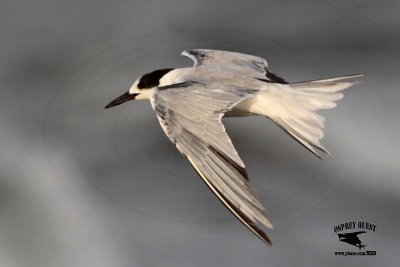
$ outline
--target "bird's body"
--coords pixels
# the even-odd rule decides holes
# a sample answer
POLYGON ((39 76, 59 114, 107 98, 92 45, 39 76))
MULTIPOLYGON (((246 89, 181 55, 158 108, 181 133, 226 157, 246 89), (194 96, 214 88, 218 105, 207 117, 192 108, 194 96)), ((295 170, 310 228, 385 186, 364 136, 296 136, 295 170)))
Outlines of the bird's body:
MULTIPOLYGON (((200 66, 196 68, 191 67, 175 69, 165 75, 160 81, 160 86, 168 86, 185 82, 186 81, 190 81, 203 84, 207 84, 208 87, 214 87, 216 88, 221 86, 226 87, 240 86, 245 87, 251 86, 251 88, 259 91, 259 92, 268 90, 269 84, 264 81, 259 80, 249 77, 240 75, 225 69, 219 67, 215 68, 200 66)), ((238 117, 242 116, 259 115, 251 111, 253 106, 258 100, 255 93, 255 95, 243 101, 237 105, 231 110, 224 115, 224 117, 238 117)))
POLYGON ((236 151, 221 121, 223 116, 240 116, 261 115, 270 119, 305 147, 318 156, 316 149, 326 152, 320 141, 323 136, 324 119, 316 111, 320 109, 334 108, 335 102, 344 96, 339 92, 355 83, 350 80, 361 75, 355 75, 322 80, 290 84, 269 71, 265 59, 251 55, 215 50, 198 49, 185 51, 181 54, 194 60, 194 67, 174 69, 160 69, 144 75, 136 80, 128 92, 111 102, 106 108, 117 105, 132 99, 149 99, 163 129, 168 137, 188 160, 207 185, 223 203, 244 225, 265 242, 271 243, 268 237, 256 224, 260 221, 264 226, 273 227, 265 215, 265 210, 251 184, 243 162, 236 151))

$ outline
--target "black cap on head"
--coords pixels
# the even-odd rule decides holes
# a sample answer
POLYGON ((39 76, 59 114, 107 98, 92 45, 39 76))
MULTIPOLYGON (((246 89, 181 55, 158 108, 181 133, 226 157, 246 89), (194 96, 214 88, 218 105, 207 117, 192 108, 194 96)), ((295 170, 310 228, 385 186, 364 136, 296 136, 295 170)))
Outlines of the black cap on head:
POLYGON ((159 85, 159 81, 164 75, 173 70, 173 68, 166 68, 168 69, 164 69, 156 70, 150 73, 146 74, 141 77, 137 86, 140 89, 147 89, 155 87, 159 85))

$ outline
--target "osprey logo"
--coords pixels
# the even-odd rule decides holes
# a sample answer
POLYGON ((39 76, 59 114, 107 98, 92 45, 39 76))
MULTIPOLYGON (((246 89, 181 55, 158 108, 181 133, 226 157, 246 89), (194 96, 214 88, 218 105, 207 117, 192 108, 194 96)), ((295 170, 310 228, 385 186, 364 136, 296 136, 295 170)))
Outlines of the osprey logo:
POLYGON ((377 227, 376 225, 368 222, 358 221, 352 221, 344 223, 335 226, 333 230, 337 235, 339 241, 349 244, 358 248, 358 251, 338 251, 333 254, 338 255, 346 256, 350 255, 376 255, 376 251, 365 251, 366 244, 360 240, 366 238, 368 239, 365 233, 371 232, 375 232, 377 227), (360 238, 362 234, 361 239, 360 238))
POLYGON ((359 238, 358 235, 364 233, 366 233, 366 231, 357 231, 359 232, 354 232, 339 234, 338 235, 340 241, 345 242, 352 245, 358 247, 361 251, 361 248, 365 248, 367 244, 363 244, 359 238))

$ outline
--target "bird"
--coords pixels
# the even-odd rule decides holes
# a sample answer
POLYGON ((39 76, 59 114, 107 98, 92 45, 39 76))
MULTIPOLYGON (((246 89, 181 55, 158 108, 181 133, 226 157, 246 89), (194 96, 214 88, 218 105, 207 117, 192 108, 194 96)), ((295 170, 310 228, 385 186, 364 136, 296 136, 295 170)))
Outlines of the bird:
POLYGON ((209 49, 187 49, 180 54, 193 60, 194 65, 189 67, 159 69, 140 76, 132 85, 129 90, 106 105, 106 110, 131 100, 149 100, 164 133, 189 162, 208 187, 237 219, 266 244, 272 244, 271 240, 261 227, 273 228, 258 194, 251 184, 245 165, 231 141, 222 122, 223 117, 263 116, 271 120, 300 144, 320 158, 317 150, 330 154, 319 141, 324 135, 324 118, 316 111, 335 107, 337 101, 343 97, 341 91, 357 83, 354 79, 363 76, 358 74, 325 79, 291 83, 271 72, 267 62, 264 58, 243 53, 209 49))
POLYGON ((366 245, 362 243, 358 236, 360 234, 366 233, 366 231, 357 231, 359 232, 354 232, 348 233, 338 234, 338 237, 340 241, 350 244, 359 248, 360 251, 361 249, 366 247, 366 245))

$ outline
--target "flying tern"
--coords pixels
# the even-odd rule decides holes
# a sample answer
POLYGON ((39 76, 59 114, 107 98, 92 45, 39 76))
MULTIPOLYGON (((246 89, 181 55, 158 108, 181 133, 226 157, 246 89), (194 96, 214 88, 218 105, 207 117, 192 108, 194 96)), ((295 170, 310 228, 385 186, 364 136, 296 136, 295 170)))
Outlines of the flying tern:
POLYGON ((243 162, 239 156, 226 132, 221 120, 224 116, 228 117, 260 115, 270 119, 303 146, 319 157, 317 150, 329 153, 320 142, 324 134, 324 118, 316 112, 322 109, 329 109, 336 106, 335 102, 343 97, 341 91, 356 83, 353 79, 362 76, 358 74, 319 80, 291 83, 269 71, 267 62, 264 58, 240 53, 206 49, 183 50, 182 55, 194 60, 194 67, 160 69, 143 75, 135 81, 129 91, 109 103, 105 108, 114 107, 130 100, 149 100, 166 135, 189 162, 211 190, 219 199, 245 226, 266 243, 271 244, 271 240, 257 224, 261 224, 272 229, 272 225, 266 216, 266 212, 257 193, 251 184, 243 162))

